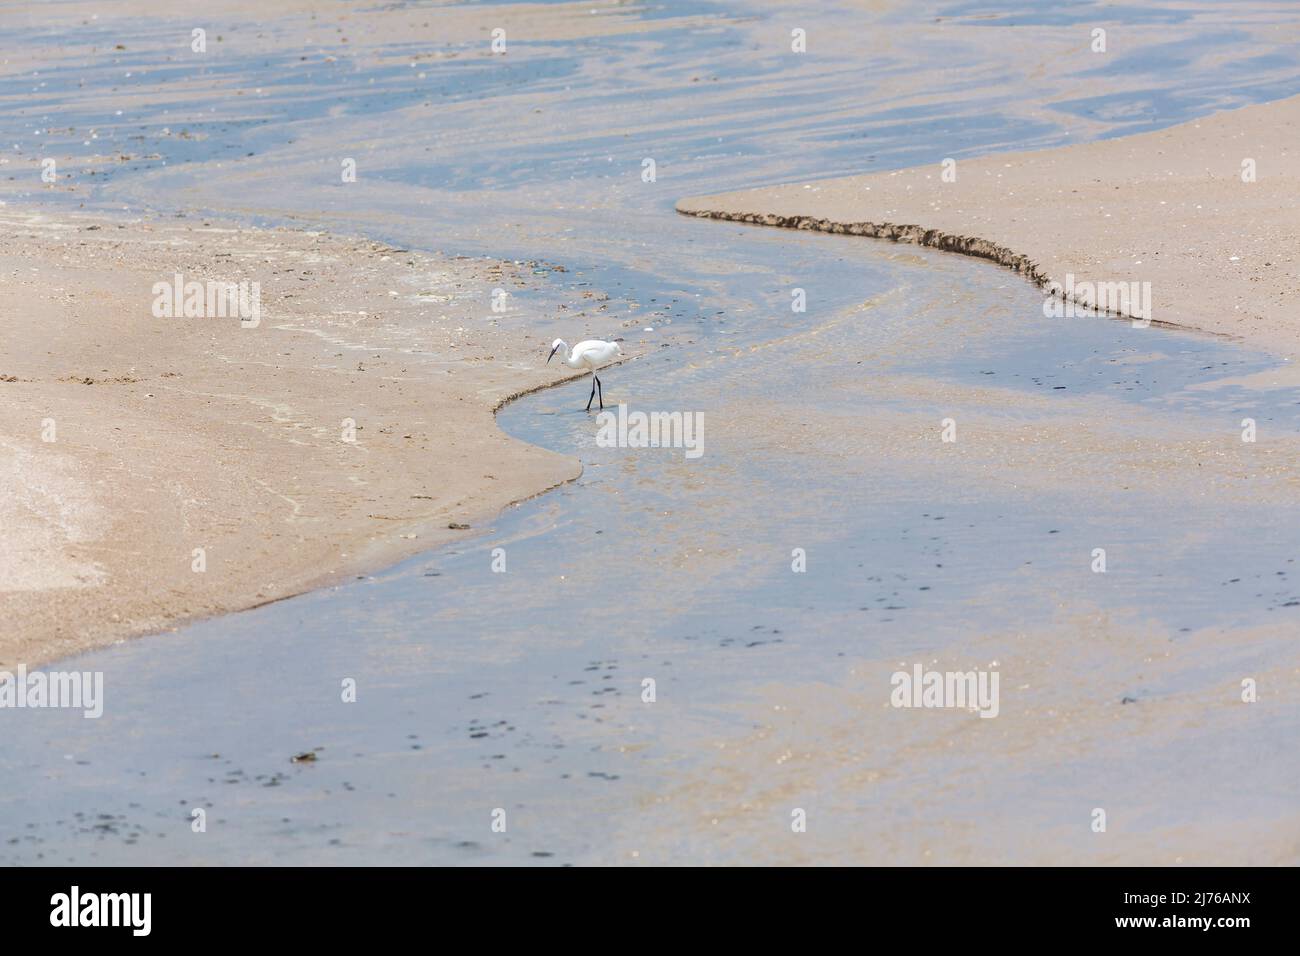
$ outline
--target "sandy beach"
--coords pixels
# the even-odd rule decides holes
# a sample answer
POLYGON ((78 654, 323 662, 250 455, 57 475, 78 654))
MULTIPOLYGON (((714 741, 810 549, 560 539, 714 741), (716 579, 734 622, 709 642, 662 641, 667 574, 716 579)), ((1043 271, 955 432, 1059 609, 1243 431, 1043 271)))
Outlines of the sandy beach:
POLYGON ((493 411, 512 396, 564 377, 543 367, 550 341, 501 331, 491 305, 494 289, 515 293, 541 282, 530 265, 432 257, 378 243, 288 230, 253 230, 210 223, 120 223, 85 217, 9 216, 0 221, 0 306, 8 328, 0 388, 5 549, 0 557, 0 611, 11 624, 0 639, 0 666, 42 662, 196 618, 273 601, 456 539, 512 501, 528 497, 578 474, 578 462, 505 437, 494 424, 493 411), (155 317, 154 283, 174 285, 177 273, 187 281, 258 282, 262 294, 258 325, 233 317, 155 317))

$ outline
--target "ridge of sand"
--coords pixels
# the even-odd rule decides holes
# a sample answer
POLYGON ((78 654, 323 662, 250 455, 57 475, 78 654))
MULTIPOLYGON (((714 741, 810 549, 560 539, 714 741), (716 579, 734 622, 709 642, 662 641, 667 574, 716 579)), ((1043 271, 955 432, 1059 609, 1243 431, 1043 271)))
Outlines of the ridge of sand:
MULTIPOLYGON (((922 167, 681 199, 677 211, 698 217, 874 237, 923 245, 992 260, 1042 286, 1090 283, 1150 283, 1152 324, 1178 326, 1229 335, 1290 357, 1300 349, 1300 102, 1300 97, 1228 111, 1151 133, 1029 152, 999 154, 955 161, 953 181, 945 181, 943 156, 922 167)), ((1060 296, 1088 305, 1088 293, 1060 296)), ((1140 314, 1141 308, 1116 308, 1118 315, 1140 314)))
POLYGON ((370 241, 282 229, 236 229, 192 222, 126 223, 81 217, 0 216, 0 301, 0 524, 0 669, 43 662, 198 618, 277 600, 463 537, 505 506, 578 476, 578 461, 510 438, 497 428, 493 412, 513 396, 576 376, 544 366, 548 337, 526 333, 520 321, 546 309, 548 289, 501 316, 488 306, 494 288, 540 287, 532 266, 420 254, 370 241), (260 281, 261 324, 245 329, 236 318, 158 318, 153 314, 154 284, 183 280, 260 281), (345 440, 346 422, 355 422, 355 441, 345 440))

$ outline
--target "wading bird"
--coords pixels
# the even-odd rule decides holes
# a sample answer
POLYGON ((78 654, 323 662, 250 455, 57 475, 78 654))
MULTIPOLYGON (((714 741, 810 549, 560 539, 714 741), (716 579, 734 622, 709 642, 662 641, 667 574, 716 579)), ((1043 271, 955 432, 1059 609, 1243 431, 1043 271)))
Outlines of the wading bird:
POLYGON ((593 377, 592 392, 586 407, 588 412, 592 401, 600 389, 600 407, 603 411, 603 390, 596 372, 598 367, 609 362, 621 354, 621 349, 617 343, 599 340, 587 340, 580 342, 570 350, 566 342, 557 338, 553 343, 548 363, 560 349, 565 349, 562 359, 569 367, 577 369, 585 368, 591 370, 593 377))

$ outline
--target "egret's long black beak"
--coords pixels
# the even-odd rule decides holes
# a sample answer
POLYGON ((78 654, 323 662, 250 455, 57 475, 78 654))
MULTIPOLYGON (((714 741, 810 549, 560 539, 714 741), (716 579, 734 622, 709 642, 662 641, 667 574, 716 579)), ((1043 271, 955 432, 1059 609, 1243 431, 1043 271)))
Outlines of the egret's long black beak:
POLYGON ((552 349, 548 357, 547 364, 551 360, 558 349, 558 345, 552 348, 552 349))

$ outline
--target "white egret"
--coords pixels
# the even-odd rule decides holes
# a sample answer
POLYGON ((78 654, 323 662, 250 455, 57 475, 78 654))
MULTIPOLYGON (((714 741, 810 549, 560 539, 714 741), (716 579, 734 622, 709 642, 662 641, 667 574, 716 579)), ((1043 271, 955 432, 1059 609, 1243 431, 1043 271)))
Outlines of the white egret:
POLYGON ((589 369, 593 376, 592 392, 586 407, 589 412, 591 403, 600 389, 600 407, 603 411, 603 390, 599 379, 596 374, 597 369, 620 355, 622 350, 617 343, 599 340, 587 340, 580 342, 571 349, 564 340, 556 338, 553 343, 548 363, 560 349, 565 349, 562 359, 569 367, 577 369, 582 368, 589 369))

